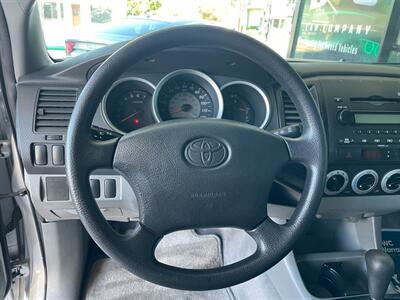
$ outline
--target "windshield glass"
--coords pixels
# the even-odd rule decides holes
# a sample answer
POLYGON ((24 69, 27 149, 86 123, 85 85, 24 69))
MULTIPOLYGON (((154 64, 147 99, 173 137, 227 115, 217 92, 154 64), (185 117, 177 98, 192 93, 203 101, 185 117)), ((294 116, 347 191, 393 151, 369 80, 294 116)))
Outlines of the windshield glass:
POLYGON ((400 37, 399 30, 400 0, 225 0, 49 0, 38 0, 47 49, 53 59, 62 59, 83 54, 108 45, 133 39, 148 32, 170 26, 190 24, 208 24, 221 26, 242 32, 266 44, 282 56, 289 59, 370 63, 400 63, 400 37))

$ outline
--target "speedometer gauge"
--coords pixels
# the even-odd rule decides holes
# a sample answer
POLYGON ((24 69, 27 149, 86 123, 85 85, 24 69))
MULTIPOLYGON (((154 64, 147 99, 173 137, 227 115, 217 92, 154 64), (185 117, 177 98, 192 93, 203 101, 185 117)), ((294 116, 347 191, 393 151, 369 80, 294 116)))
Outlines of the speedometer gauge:
POLYGON ((212 118, 215 114, 214 109, 214 104, 210 95, 205 89, 198 84, 192 81, 180 81, 173 83, 173 86, 167 86, 159 95, 158 105, 159 113, 163 116, 163 120, 183 118, 191 118, 208 117, 212 118))
POLYGON ((222 115, 222 96, 217 86, 212 79, 203 73, 193 70, 179 70, 169 74, 161 80, 156 89, 153 99, 153 110, 156 120, 161 121, 176 119, 205 118, 220 118, 222 115))

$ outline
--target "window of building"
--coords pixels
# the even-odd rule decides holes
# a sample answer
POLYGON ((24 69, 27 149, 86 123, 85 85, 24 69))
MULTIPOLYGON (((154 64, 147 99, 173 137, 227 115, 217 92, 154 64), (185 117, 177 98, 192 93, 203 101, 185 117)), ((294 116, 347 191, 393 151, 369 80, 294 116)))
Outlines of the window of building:
POLYGON ((43 15, 44 19, 57 19, 58 17, 57 3, 55 2, 45 2, 43 5, 43 15))

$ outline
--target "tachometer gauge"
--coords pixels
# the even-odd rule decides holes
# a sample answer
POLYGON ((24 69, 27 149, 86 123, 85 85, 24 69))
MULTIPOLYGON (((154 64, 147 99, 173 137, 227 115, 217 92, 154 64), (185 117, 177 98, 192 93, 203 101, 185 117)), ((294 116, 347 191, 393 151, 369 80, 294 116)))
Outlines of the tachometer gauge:
POLYGON ((153 99, 153 112, 156 120, 161 121, 176 119, 205 118, 220 118, 222 114, 222 96, 217 86, 212 79, 203 73, 193 70, 179 70, 169 74, 161 80, 156 89, 153 99))
POLYGON ((139 78, 129 78, 116 82, 107 94, 103 103, 103 112, 109 125, 118 132, 125 133, 135 130, 147 125, 154 123, 151 104, 153 91, 154 88, 152 84, 139 78))

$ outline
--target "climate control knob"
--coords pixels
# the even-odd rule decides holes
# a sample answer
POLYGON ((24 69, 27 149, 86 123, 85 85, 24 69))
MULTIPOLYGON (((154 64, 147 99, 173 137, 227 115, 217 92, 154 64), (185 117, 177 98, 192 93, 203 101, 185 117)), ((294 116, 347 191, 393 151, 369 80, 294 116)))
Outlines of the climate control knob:
POLYGON ((379 177, 376 171, 372 170, 364 170, 355 175, 352 181, 352 188, 355 193, 361 195, 366 194, 370 192, 376 187, 378 183, 379 177))
POLYGON ((381 187, 384 192, 390 194, 400 191, 400 169, 395 169, 385 174, 381 182, 381 187))
POLYGON ((324 191, 326 195, 335 195, 339 194, 347 187, 349 179, 347 174, 345 171, 341 170, 333 170, 327 174, 326 184, 325 187, 325 191, 324 191))

